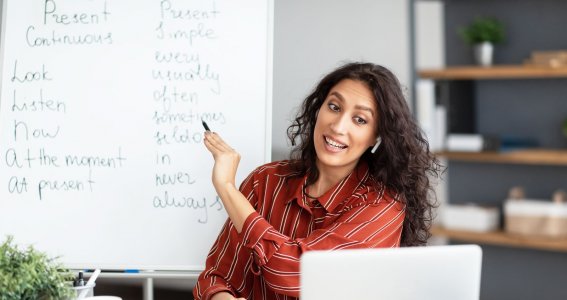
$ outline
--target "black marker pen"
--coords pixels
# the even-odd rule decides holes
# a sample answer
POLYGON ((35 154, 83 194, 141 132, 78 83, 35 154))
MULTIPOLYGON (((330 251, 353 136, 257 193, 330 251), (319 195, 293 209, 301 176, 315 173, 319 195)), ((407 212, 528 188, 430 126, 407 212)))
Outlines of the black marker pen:
POLYGON ((73 286, 77 287, 80 286, 85 286, 85 280, 84 282, 83 272, 79 272, 77 279, 76 278, 73 284, 73 286))
POLYGON ((206 131, 210 131, 210 129, 205 121, 202 120, 203 127, 204 127, 206 131))

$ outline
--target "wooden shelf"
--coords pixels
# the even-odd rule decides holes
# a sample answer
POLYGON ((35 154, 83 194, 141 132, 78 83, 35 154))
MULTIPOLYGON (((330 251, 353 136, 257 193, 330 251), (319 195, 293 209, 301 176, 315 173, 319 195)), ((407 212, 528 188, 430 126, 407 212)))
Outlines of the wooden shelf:
POLYGON ((448 67, 444 69, 437 69, 423 70, 419 72, 419 78, 458 80, 493 79, 510 79, 533 78, 567 78, 567 67, 556 68, 535 66, 511 65, 500 65, 498 66, 489 67, 467 66, 460 66, 448 67))
POLYGON ((464 242, 469 242, 483 244, 523 248, 552 251, 567 252, 567 239, 552 239, 529 237, 517 236, 508 234, 501 231, 481 233, 475 232, 451 230, 435 227, 430 231, 434 236, 445 237, 447 238, 464 242))
POLYGON ((437 152, 436 155, 452 160, 489 163, 527 164, 532 165, 546 165, 567 166, 567 150, 553 150, 539 149, 537 150, 519 150, 502 153, 498 152, 437 152))

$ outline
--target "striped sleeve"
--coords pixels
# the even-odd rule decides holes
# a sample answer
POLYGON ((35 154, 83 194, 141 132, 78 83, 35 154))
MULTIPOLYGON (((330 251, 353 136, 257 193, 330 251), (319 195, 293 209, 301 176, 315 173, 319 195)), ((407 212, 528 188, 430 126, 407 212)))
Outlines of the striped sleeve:
POLYGON ((303 252, 313 250, 333 250, 362 248, 395 247, 399 246, 403 222, 405 215, 404 206, 400 202, 389 199, 381 198, 374 203, 359 206, 345 211, 333 222, 320 229, 315 230, 305 238, 291 239, 277 231, 274 227, 258 214, 254 213, 248 217, 240 234, 244 246, 252 250, 257 274, 261 274, 269 287, 277 293, 283 294, 295 297, 299 297, 299 258, 303 252))
POLYGON ((231 285, 226 279, 228 274, 230 274, 230 267, 225 267, 228 265, 232 265, 230 254, 230 247, 233 247, 233 243, 231 238, 233 227, 228 219, 224 227, 209 253, 206 262, 206 268, 200 275, 194 288, 193 293, 195 299, 209 299, 216 293, 224 291, 231 293, 234 297, 235 293, 231 285))
MULTIPOLYGON (((217 239, 210 250, 206 260, 205 270, 201 273, 194 288, 193 293, 195 299, 199 299, 208 300, 216 293, 224 291, 231 293, 235 297, 249 292, 252 283, 251 276, 247 271, 250 267, 252 263, 250 256, 250 251, 242 247, 239 236, 230 219, 228 219, 222 229, 217 239)), ((251 202, 254 206, 256 199, 253 188, 253 179, 254 171, 241 184, 240 190, 251 202)))

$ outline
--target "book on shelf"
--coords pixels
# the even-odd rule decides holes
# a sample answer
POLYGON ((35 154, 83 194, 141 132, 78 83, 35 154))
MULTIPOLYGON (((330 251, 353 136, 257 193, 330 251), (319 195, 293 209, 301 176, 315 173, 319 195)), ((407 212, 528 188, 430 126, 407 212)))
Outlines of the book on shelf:
POLYGON ((436 96, 436 87, 433 80, 418 80, 416 88, 417 92, 417 120, 427 139, 429 144, 430 150, 435 151, 439 151, 445 148, 444 144, 446 139, 447 121, 446 123, 447 112, 445 106, 439 105, 436 96))

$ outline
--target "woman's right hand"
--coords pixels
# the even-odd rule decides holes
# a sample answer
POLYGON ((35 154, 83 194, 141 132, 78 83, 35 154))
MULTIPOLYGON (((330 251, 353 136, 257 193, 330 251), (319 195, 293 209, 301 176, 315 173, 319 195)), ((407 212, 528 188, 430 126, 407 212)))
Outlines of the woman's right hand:
POLYGON ((228 184, 229 185, 235 186, 235 179, 240 159, 240 154, 238 153, 232 148, 216 133, 207 131, 205 134, 204 143, 206 147, 211 153, 213 156, 215 163, 213 168, 212 177, 213 184, 220 196, 224 190, 228 184))
POLYGON ((211 300, 247 300, 244 298, 236 298, 231 294, 227 292, 221 292, 214 294, 211 300))

